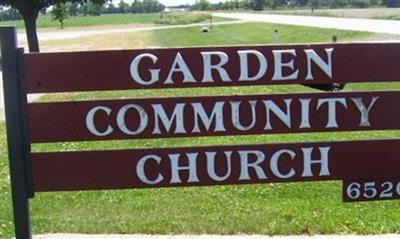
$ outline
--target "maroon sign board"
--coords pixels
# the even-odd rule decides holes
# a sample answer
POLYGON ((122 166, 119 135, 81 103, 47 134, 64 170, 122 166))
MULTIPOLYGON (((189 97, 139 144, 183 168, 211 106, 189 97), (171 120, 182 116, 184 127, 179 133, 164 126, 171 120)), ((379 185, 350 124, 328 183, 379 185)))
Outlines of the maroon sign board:
POLYGON ((46 93, 194 87, 271 85, 276 84, 325 84, 357 82, 387 82, 400 80, 400 68, 396 65, 400 55, 399 43, 251 46, 129 50, 115 51, 48 53, 24 54, 16 45, 15 28, 1 28, 7 127, 16 234, 17 238, 30 238, 28 201, 38 192, 216 185, 335 180, 343 180, 343 201, 359 201, 395 199, 400 197, 398 157, 400 148, 398 139, 383 140, 273 144, 194 147, 68 152, 31 152, 30 145, 36 143, 156 138, 215 136, 346 131, 391 130, 400 128, 400 111, 394 102, 400 102, 400 93, 395 91, 364 92, 245 95, 194 97, 182 97, 139 99, 95 100, 64 102, 26 103, 28 93, 46 93))

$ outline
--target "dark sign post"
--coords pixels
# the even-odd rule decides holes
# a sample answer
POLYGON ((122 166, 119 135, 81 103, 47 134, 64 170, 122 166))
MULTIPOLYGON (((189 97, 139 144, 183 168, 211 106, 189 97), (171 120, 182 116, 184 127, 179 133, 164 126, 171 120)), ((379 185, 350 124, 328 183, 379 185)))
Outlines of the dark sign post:
POLYGON ((7 137, 12 195, 14 219, 16 238, 31 238, 29 214, 29 203, 28 199, 33 196, 31 182, 30 149, 28 136, 26 111, 27 107, 25 85, 23 78, 23 50, 17 48, 16 30, 12 27, 3 27, 0 29, 1 39, 1 46, 3 70, 3 81, 5 104, 5 113, 6 119, 7 137))
POLYGON ((395 91, 328 93, 245 95, 76 101, 70 102, 26 103, 28 93, 47 93, 195 87, 271 85, 276 84, 324 84, 356 82, 387 82, 400 80, 398 61, 400 57, 400 43, 373 44, 295 45, 191 48, 24 54, 17 46, 14 28, 2 28, 1 32, 7 129, 16 233, 17 239, 30 238, 29 210, 28 201, 37 192, 217 185, 310 181, 343 180, 343 201, 359 201, 393 199, 400 198, 400 169, 397 165, 400 152, 399 139, 359 141, 194 147, 124 150, 56 152, 30 152, 30 143, 211 136, 379 130, 400 129, 400 111, 395 103, 400 101, 400 93, 395 91))

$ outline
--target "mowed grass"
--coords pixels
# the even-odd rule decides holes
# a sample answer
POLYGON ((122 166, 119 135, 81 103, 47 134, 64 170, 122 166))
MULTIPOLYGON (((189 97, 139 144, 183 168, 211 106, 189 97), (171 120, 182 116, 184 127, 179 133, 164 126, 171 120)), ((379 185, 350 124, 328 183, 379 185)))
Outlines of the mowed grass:
MULTIPOLYGON (((157 189, 48 193, 38 193, 31 203, 32 230, 35 234, 57 232, 102 233, 203 234, 264 234, 268 235, 285 234, 371 234, 400 232, 400 203, 396 201, 348 204, 341 203, 341 182, 319 182, 317 183, 275 184, 157 189)), ((251 23, 215 27, 210 34, 200 33, 198 28, 172 29, 148 33, 146 45, 171 46, 257 44, 267 44, 273 41, 271 36, 273 29, 280 28, 281 43, 329 42, 332 35, 338 34, 340 41, 361 39, 372 35, 363 33, 251 23)), ((126 140, 106 142, 91 142, 48 144, 38 144, 33 146, 33 151, 41 151, 148 148, 210 145, 259 144, 278 142, 295 142, 328 141, 379 138, 400 138, 400 131, 371 131, 367 132, 297 134, 216 137, 143 140, 126 140)), ((298 92, 316 92, 307 88, 298 86, 207 88, 175 90, 145 90, 82 94, 66 94, 45 96, 42 100, 73 100, 107 98, 146 98, 166 96, 250 94, 264 94, 298 92)), ((12 214, 4 124, 0 124, 1 139, 0 172, 0 238, 9 238, 13 235, 12 214)), ((345 90, 400 90, 400 84, 349 84, 345 90)), ((127 34, 126 42, 133 39, 127 34)))
MULTIPOLYGON (((202 33, 200 26, 181 28, 160 30, 154 31, 144 31, 91 36, 74 39, 44 41, 41 46, 42 50, 46 52, 57 51, 76 51, 102 49, 134 49, 148 47, 177 47, 230 45, 261 44, 273 44, 275 40, 274 33, 275 28, 279 30, 279 43, 319 43, 331 41, 333 35, 337 36, 340 42, 351 41, 356 41, 361 39, 372 38, 374 34, 366 32, 358 32, 316 28, 288 26, 276 24, 256 23, 240 23, 225 25, 216 25, 207 33, 202 33)), ((209 22, 204 24, 208 26, 209 22)))
POLYGON ((297 15, 318 16, 348 18, 353 18, 376 19, 383 19, 398 20, 400 17, 400 8, 375 8, 358 8, 336 9, 316 9, 312 13, 311 9, 294 9, 286 10, 264 11, 267 13, 274 14, 297 15))
MULTIPOLYGON (((170 12, 166 13, 152 13, 134 14, 130 13, 124 14, 103 14, 100 16, 83 16, 69 17, 65 19, 64 26, 65 29, 80 27, 106 26, 117 25, 140 24, 157 24, 172 25, 196 23, 205 22, 210 21, 211 14, 207 13, 191 12, 170 12)), ((39 29, 54 28, 60 28, 59 22, 53 20, 49 14, 44 16, 40 16, 37 21, 37 25, 39 29)), ((21 19, 17 21, 0 21, 0 26, 16 26, 17 28, 24 29, 24 23, 21 19)), ((227 19, 215 17, 212 19, 217 22, 222 21, 226 21, 227 19)))
MULTIPOLYGON (((107 25, 130 24, 132 23, 147 24, 154 23, 161 15, 158 13, 154 13, 150 14, 104 14, 100 16, 88 16, 70 17, 65 20, 65 28, 72 27, 92 26, 107 25)), ((59 28, 60 26, 58 21, 53 21, 49 15, 44 16, 40 16, 37 21, 38 28, 59 28)), ((24 28, 24 22, 21 20, 17 21, 0 21, 0 26, 9 25, 15 26, 18 28, 24 28)))
POLYGON ((173 29, 154 31, 154 41, 164 47, 185 46, 225 45, 252 44, 270 44, 275 43, 274 31, 277 29, 279 33, 278 43, 310 43, 327 42, 331 41, 333 35, 336 35, 340 41, 352 41, 372 36, 372 33, 315 28, 308 27, 288 26, 277 24, 255 23, 244 23, 221 26, 216 25, 207 33, 202 33, 199 27, 180 29, 173 29))

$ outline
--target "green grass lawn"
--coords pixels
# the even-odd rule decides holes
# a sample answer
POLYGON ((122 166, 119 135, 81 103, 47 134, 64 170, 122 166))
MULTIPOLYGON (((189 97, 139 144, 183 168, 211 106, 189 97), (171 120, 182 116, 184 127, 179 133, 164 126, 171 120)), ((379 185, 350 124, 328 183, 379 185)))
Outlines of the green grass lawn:
MULTIPOLYGON (((173 12, 164 14, 162 19, 160 13, 132 14, 104 14, 100 16, 86 16, 70 17, 65 20, 64 24, 67 29, 71 27, 79 27, 111 25, 132 24, 166 24, 170 25, 183 24, 196 23, 210 20, 211 15, 207 13, 188 13, 173 12)), ((38 28, 59 28, 60 26, 59 21, 53 21, 50 15, 38 17, 37 24, 38 28)), ((18 21, 0 21, 0 26, 15 26, 18 28, 24 28, 24 22, 20 20, 18 21)), ((215 18, 215 21, 221 21, 227 19, 219 18, 215 18)))
MULTIPOLYGON (((275 184, 183 188, 51 193, 39 193, 31 202, 32 229, 35 234, 57 232, 102 233, 207 234, 264 234, 268 235, 285 234, 342 234, 351 233, 364 234, 395 233, 400 231, 400 201, 345 204, 341 202, 341 182, 321 182, 319 183, 275 184)), ((332 35, 338 35, 341 41, 353 40, 372 36, 367 33, 363 33, 252 23, 215 27, 210 34, 199 33, 199 28, 175 29, 153 32, 151 44, 162 46, 223 45, 272 43, 271 35, 274 29, 279 28, 282 43, 329 42, 332 35)), ((38 144, 33 146, 34 151, 146 148, 211 145, 260 144, 276 142, 295 142, 328 141, 381 138, 400 138, 400 131, 373 131, 367 132, 295 134, 217 137, 207 137, 192 139, 182 139, 126 140, 106 142, 91 142, 48 144, 38 144)), ((144 90, 104 93, 48 95, 42 101, 108 98, 121 98, 201 95, 262 94, 298 92, 316 92, 304 87, 292 86, 258 87, 209 88, 172 90, 144 90)), ((0 124, 0 238, 10 238, 13 234, 12 214, 4 124, 0 124)), ((349 84, 345 90, 400 90, 400 84, 349 84)))
MULTIPOLYGON (((65 28, 72 27, 92 26, 101 25, 108 25, 127 24, 134 23, 145 24, 152 23, 160 17, 160 14, 155 13, 153 14, 104 14, 100 16, 88 16, 70 17, 65 20, 65 28)), ((60 24, 56 21, 53 21, 50 16, 45 15, 38 18, 37 24, 38 28, 58 28, 60 24)), ((13 25, 19 28, 24 28, 24 24, 22 20, 17 21, 0 21, 0 26, 7 25, 13 25)))
POLYGON ((371 33, 316 28, 293 26, 287 26, 278 24, 256 23, 247 23, 245 24, 234 24, 223 26, 216 26, 208 33, 201 33, 198 27, 179 29, 158 30, 153 33, 154 45, 158 44, 164 47, 183 46, 225 45, 250 44, 270 44, 274 43, 274 30, 279 29, 279 43, 308 43, 327 42, 331 41, 333 35, 336 35, 340 41, 350 41, 371 36, 371 33))
POLYGON ((306 8, 281 9, 275 10, 265 10, 264 13, 275 14, 296 15, 315 16, 349 18, 379 19, 399 20, 400 12, 400 8, 371 7, 369 8, 361 8, 325 9, 327 8, 316 9, 312 12, 310 8, 306 8))

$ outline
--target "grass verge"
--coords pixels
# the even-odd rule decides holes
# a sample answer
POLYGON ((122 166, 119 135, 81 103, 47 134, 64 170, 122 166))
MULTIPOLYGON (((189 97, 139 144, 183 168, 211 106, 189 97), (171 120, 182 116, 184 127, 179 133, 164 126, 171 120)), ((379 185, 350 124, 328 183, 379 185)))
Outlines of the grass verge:
MULTIPOLYGON (((368 234, 391 233, 399 232, 400 224, 400 205, 399 201, 346 204, 341 203, 340 182, 325 182, 321 183, 275 184, 186 188, 126 190, 37 194, 31 202, 33 233, 69 232, 90 233, 115 233, 202 234, 206 233, 227 234, 264 234, 268 235, 283 234, 342 234, 346 233, 368 234)), ((369 33, 365 33, 295 27, 257 23, 215 27, 210 33, 200 33, 199 28, 174 29, 152 32, 147 36, 146 45, 173 46, 254 44, 272 43, 272 31, 279 27, 282 43, 329 42, 333 34, 339 35, 340 41, 353 40, 371 36, 369 33)), ((383 138, 400 138, 400 131, 372 131, 366 132, 295 134, 218 137, 206 137, 194 139, 128 140, 119 141, 48 144, 38 144, 33 146, 33 151, 78 150, 101 149, 112 148, 116 149, 207 145, 258 144, 273 142, 293 142, 326 141, 383 138)), ((300 92, 311 92, 308 88, 295 86, 259 87, 207 88, 175 90, 145 90, 88 94, 75 94, 49 95, 41 100, 68 100, 106 98, 121 98, 200 95, 243 94, 262 94, 300 92)), ((0 238, 12 238, 13 232, 11 200, 4 123, 0 127, 0 238)), ((400 90, 400 84, 349 84, 345 90, 400 90)), ((117 38, 126 38, 127 43, 133 40, 127 35, 121 35, 117 38)), ((102 41, 92 47, 103 48, 102 41)), ((133 46, 138 43, 132 42, 123 47, 133 46)), ((93 41, 91 37, 80 42, 93 41)), ((69 41, 57 42, 63 44, 69 41)))
POLYGON ((212 17, 212 15, 208 13, 200 13, 180 12, 166 12, 168 13, 163 13, 162 17, 158 18, 154 23, 161 24, 176 25, 180 25, 194 23, 198 23, 203 22, 210 21, 212 17))
POLYGON ((315 9, 313 13, 310 9, 297 9, 285 10, 265 11, 266 13, 273 14, 295 15, 314 16, 330 17, 349 18, 377 19, 399 20, 400 16, 400 8, 376 8, 373 7, 369 8, 358 8, 336 9, 315 9))
POLYGON ((43 41, 41 45, 42 51, 46 52, 53 51, 75 51, 105 49, 134 49, 148 47, 154 47, 205 46, 249 44, 270 44, 274 43, 274 30, 278 29, 280 33, 279 42, 283 44, 288 43, 308 43, 329 42, 334 34, 341 42, 372 38, 375 34, 364 32, 346 31, 338 30, 291 26, 275 24, 257 23, 237 23, 239 24, 221 25, 215 25, 211 31, 207 33, 201 33, 201 27, 192 27, 151 31, 145 31, 91 36, 74 39, 43 41))
MULTIPOLYGON (((100 16, 84 16, 70 17, 65 20, 64 25, 66 29, 70 28, 83 27, 104 26, 111 25, 142 24, 159 24, 174 25, 196 23, 210 21, 211 14, 207 13, 187 12, 170 12, 162 14, 158 13, 136 14, 104 14, 100 16)), ((51 16, 45 16, 40 16, 37 21, 38 28, 60 28, 59 22, 51 20, 51 16)), ((20 20, 18 21, 0 21, 0 26, 16 26, 17 28, 24 29, 24 22, 20 20)), ((223 21, 228 20, 223 18, 214 17, 213 21, 223 21)))
MULTIPOLYGON (((142 24, 150 24, 157 20, 161 15, 155 13, 151 14, 104 14, 100 16, 86 16, 70 17, 65 20, 65 28, 72 27, 93 26, 108 25, 129 24, 133 23, 142 24)), ((51 19, 51 16, 40 16, 37 21, 37 28, 59 28, 60 26, 58 22, 51 19)), ((24 22, 21 20, 17 21, 0 21, 0 26, 7 25, 13 25, 19 28, 24 28, 24 22)))
POLYGON ((274 30, 279 29, 279 43, 308 43, 329 42, 335 34, 341 42, 355 40, 369 37, 374 34, 364 32, 346 31, 338 30, 304 27, 262 23, 244 23, 242 24, 234 24, 222 26, 215 26, 209 33, 202 33, 199 27, 186 28, 182 29, 173 29, 154 31, 153 36, 154 42, 164 47, 185 46, 229 45, 248 44, 270 44, 274 43, 274 30))

